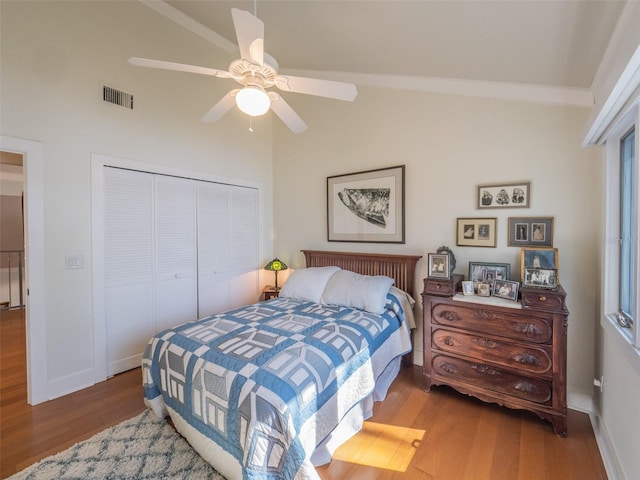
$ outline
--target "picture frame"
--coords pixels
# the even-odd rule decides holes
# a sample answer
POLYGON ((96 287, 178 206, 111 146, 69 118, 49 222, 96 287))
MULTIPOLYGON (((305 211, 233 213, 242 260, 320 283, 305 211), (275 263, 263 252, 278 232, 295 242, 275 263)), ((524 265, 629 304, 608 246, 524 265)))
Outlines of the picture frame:
POLYGON ((497 217, 490 218, 457 218, 456 233, 456 246, 489 247, 495 248, 497 245, 497 217))
POLYGON ((553 247, 554 217, 508 217, 508 246, 530 246, 553 247))
POLYGON ((468 296, 473 296, 474 294, 474 285, 472 281, 462 281, 462 291, 463 295, 468 296))
POLYGON ((477 295, 480 296, 487 297, 491 296, 491 285, 488 283, 484 282, 480 282, 477 286, 477 295))
POLYGON ((428 253, 428 278, 435 278, 450 279, 450 256, 446 253, 441 254, 437 253, 428 253))
POLYGON ((525 266, 525 270, 523 282, 523 286, 550 289, 556 289, 558 285, 557 269, 546 269, 526 268, 525 266))
POLYGON ((477 187, 477 209, 508 208, 529 208, 530 204, 530 182, 522 181, 524 182, 513 182, 501 184, 481 185, 477 187))
POLYGON ((556 270, 556 282, 559 283, 559 274, 558 249, 551 247, 522 247, 521 250, 520 261, 521 281, 524 283, 525 269, 529 268, 546 269, 552 269, 556 270))
POLYGON ((511 280, 511 265, 507 263, 499 263, 477 262, 470 261, 469 264, 468 279, 473 282, 474 288, 478 288, 479 283, 484 282, 492 284, 494 280, 511 280))
POLYGON ((503 280, 495 280, 492 291, 493 296, 510 300, 514 302, 518 300, 518 296, 519 282, 515 281, 503 280))
POLYGON ((405 165, 327 177, 327 229, 328 241, 333 242, 405 243, 405 165))

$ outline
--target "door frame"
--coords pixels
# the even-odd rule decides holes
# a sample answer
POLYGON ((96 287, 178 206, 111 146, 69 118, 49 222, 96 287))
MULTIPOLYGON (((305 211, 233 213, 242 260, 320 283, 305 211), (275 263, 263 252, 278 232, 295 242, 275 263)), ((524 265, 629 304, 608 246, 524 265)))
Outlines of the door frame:
POLYGON ((26 326, 27 393, 27 403, 34 405, 48 400, 47 349, 45 309, 45 275, 44 252, 44 148, 42 143, 8 136, 0 135, 0 150, 20 154, 23 158, 24 186, 25 244, 25 279, 27 287, 25 320, 26 326))

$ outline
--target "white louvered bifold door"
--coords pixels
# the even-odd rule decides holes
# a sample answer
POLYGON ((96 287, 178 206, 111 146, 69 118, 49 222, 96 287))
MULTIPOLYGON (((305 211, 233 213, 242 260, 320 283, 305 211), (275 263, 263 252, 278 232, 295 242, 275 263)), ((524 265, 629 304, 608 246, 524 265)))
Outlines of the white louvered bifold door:
POLYGON ((230 307, 234 308, 255 302, 258 289, 258 272, 256 268, 258 261, 258 189, 242 187, 231 187, 231 229, 230 233, 231 253, 231 258, 234 274, 230 280, 230 307))
POLYGON ((158 331, 197 319, 197 275, 196 244, 196 183, 192 180, 157 175, 155 179, 156 189, 156 284, 157 288, 156 305, 156 330, 158 331))
POLYGON ((106 324, 107 372, 108 376, 140 366, 142 353, 149 339, 155 332, 153 313, 154 266, 153 251, 154 232, 153 223, 153 175, 112 168, 104 168, 105 209, 104 214, 104 245, 106 324))
POLYGON ((230 187, 226 185, 208 182, 198 182, 197 220, 198 228, 198 268, 199 316, 203 317, 224 311, 229 308, 229 280, 231 272, 230 217, 230 187))

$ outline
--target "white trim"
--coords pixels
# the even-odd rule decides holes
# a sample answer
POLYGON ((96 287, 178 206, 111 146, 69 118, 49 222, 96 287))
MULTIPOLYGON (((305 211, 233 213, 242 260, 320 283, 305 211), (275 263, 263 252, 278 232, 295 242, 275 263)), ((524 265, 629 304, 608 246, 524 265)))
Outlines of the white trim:
POLYGON ((44 148, 43 143, 1 135, 0 140, 0 149, 10 152, 18 153, 23 155, 25 197, 24 198, 26 261, 25 270, 27 290, 26 303, 26 339, 27 373, 27 402, 32 405, 46 401, 49 397, 47 389, 47 347, 45 312, 45 277, 44 254, 44 148))
POLYGON ((640 87, 640 47, 639 45, 632 57, 591 125, 583 141, 583 146, 601 144, 607 139, 610 129, 615 126, 619 118, 625 115, 638 99, 638 90, 640 87))
POLYGON ((592 396, 581 392, 573 391, 569 391, 567 394, 567 407, 570 409, 589 414, 591 414, 593 410, 593 400, 592 396))
POLYGON ((264 186, 258 182, 236 179, 176 168, 103 155, 94 153, 91 157, 91 200, 92 222, 92 281, 93 303, 94 341, 94 358, 93 381, 96 383, 107 379, 107 355, 105 309, 104 258, 104 167, 108 166, 158 174, 244 187, 254 188, 258 190, 258 215, 260 219, 259 231, 258 252, 262 249, 263 207, 264 186))
POLYGON ((591 412, 590 419, 600 454, 609 480, 624 480, 625 476, 615 449, 605 423, 603 422, 599 412, 591 412))
POLYGON ((49 399, 59 398, 63 396, 83 389, 91 386, 95 384, 94 377, 95 368, 91 367, 75 373, 54 379, 48 382, 48 387, 49 399))
POLYGON ((539 85, 469 80, 462 79, 362 73, 332 72, 324 71, 287 69, 280 73, 286 74, 328 79, 339 81, 354 83, 360 86, 387 88, 431 93, 435 93, 515 101, 574 106, 592 108, 594 104, 592 92, 588 89, 555 87, 539 85))

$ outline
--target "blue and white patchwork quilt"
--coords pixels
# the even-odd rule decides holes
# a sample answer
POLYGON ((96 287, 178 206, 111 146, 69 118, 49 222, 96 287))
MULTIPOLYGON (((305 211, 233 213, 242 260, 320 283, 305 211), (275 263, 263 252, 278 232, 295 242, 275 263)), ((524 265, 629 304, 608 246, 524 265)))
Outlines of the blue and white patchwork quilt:
POLYGON ((160 417, 170 415, 175 426, 201 455, 228 479, 319 479, 310 459, 311 454, 351 409, 373 391, 377 379, 391 361, 408 352, 412 346, 401 306, 389 295, 385 314, 379 315, 346 307, 329 306, 288 298, 278 298, 233 310, 161 332, 150 341, 145 351, 142 364, 145 401, 160 417))

